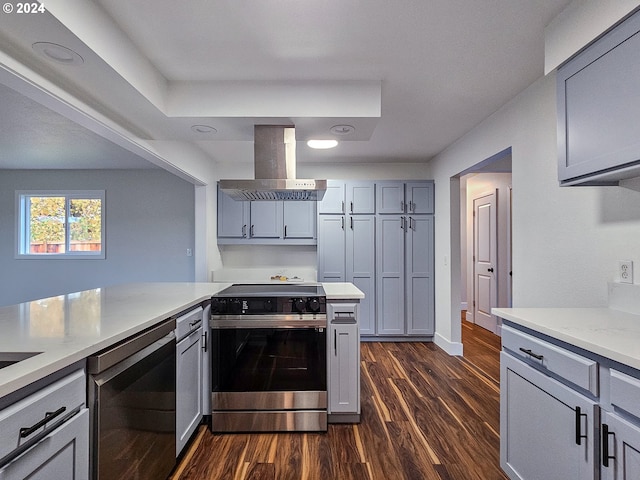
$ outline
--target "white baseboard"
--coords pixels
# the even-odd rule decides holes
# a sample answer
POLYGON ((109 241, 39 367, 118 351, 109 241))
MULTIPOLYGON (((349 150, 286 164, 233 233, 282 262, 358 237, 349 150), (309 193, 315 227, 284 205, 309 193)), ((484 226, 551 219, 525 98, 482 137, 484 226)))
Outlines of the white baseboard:
POLYGON ((463 344, 460 342, 452 342, 442 336, 436 332, 433 340, 436 345, 444 350, 448 354, 451 356, 463 356, 463 344))

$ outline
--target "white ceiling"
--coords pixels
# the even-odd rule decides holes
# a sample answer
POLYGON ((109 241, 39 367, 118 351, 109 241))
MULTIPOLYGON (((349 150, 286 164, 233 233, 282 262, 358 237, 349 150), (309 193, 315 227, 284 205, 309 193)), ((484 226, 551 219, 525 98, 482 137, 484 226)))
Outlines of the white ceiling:
MULTIPOLYGON (((357 131, 331 151, 311 151, 299 141, 298 162, 422 162, 432 158, 544 74, 544 27, 568 4, 570 0, 325 0, 321 1, 281 0, 224 1, 220 0, 48 0, 46 13, 26 15, 0 14, 0 60, 10 57, 71 95, 127 131, 132 138, 193 143, 216 162, 251 161, 253 124, 263 123, 295 123, 298 139, 330 136, 329 127, 336 124, 353 124, 357 131), (34 42, 56 42, 77 51, 86 61, 80 66, 60 65, 37 55, 31 47, 34 42), (218 129, 215 135, 198 136, 189 129, 194 124, 208 124, 218 129)), ((0 121, 0 168, 108 168, 139 167, 151 164, 42 106, 2 86, 0 96, 3 115, 0 121)))

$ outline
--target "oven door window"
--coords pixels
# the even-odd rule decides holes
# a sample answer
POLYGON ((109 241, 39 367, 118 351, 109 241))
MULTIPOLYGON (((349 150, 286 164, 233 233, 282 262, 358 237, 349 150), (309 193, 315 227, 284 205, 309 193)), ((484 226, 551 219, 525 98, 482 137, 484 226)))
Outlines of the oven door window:
POLYGON ((214 392, 304 391, 326 391, 326 328, 316 328, 286 329, 212 329, 212 388, 214 392))

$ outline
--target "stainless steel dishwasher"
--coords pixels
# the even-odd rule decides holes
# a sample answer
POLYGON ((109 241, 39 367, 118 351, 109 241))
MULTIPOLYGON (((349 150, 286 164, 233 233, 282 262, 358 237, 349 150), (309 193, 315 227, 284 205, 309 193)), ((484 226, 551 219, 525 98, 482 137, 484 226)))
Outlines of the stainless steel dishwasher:
POLYGON ((90 376, 88 397, 92 420, 91 424, 92 454, 91 477, 95 480, 118 480, 128 478, 140 480, 155 480, 167 478, 175 465, 176 425, 176 362, 175 319, 170 319, 89 358, 88 369, 90 376))

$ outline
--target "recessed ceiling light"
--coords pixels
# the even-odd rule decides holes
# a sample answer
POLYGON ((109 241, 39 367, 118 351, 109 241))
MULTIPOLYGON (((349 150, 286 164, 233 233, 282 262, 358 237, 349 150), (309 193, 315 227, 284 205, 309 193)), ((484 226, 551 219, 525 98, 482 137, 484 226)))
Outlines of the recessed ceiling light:
POLYGON ((307 141, 307 145, 311 148, 318 149, 328 149, 336 147, 338 145, 338 141, 336 140, 321 140, 313 139, 307 141))
POLYGON ((355 132, 355 128, 351 125, 335 125, 330 128, 330 132, 333 134, 338 135, 347 135, 352 133, 355 132))
POLYGON ((213 134, 217 133, 217 129, 211 126, 207 125, 194 125, 190 128, 194 133, 201 134, 213 134))
POLYGON ((32 45, 32 47, 36 52, 50 60, 66 65, 80 65, 84 63, 84 59, 76 52, 64 46, 48 42, 37 42, 32 45))

